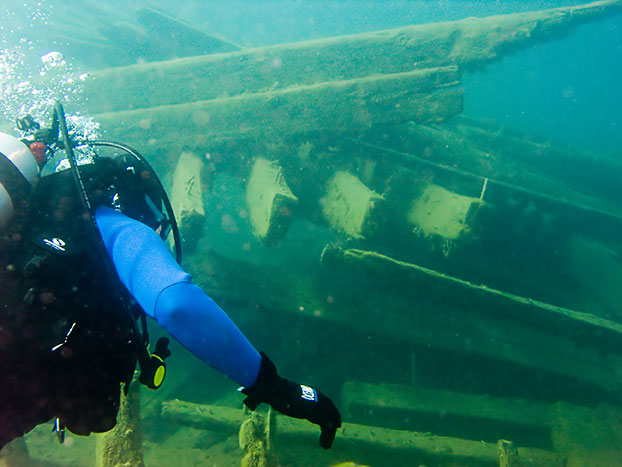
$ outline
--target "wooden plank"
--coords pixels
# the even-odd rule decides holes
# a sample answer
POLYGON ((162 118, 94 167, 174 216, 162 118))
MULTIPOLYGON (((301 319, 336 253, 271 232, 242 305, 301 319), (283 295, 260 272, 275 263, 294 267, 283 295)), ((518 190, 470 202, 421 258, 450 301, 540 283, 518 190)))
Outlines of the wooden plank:
POLYGON ((183 245, 188 251, 192 251, 200 238, 205 216, 202 193, 201 175, 203 168, 203 160, 193 153, 183 152, 179 158, 174 172, 171 193, 171 202, 178 224, 183 245))
POLYGON ((211 146, 217 142, 244 137, 264 140, 271 137, 324 130, 358 130, 379 123, 398 124, 406 121, 439 122, 462 111, 462 91, 454 86, 457 72, 455 67, 442 68, 379 76, 294 87, 289 89, 144 109, 94 115, 95 119, 108 129, 111 136, 146 150, 167 147, 179 147, 180 141, 190 150, 204 151, 207 144, 211 146))
MULTIPOLYGON (((350 284, 331 277, 323 282, 307 271, 292 275, 226 259, 213 254, 187 259, 190 270, 200 286, 218 302, 243 304, 262 316, 262 321, 316 325, 321 322, 321 328, 343 333, 358 332, 363 335, 384 336, 403 342, 411 342, 421 347, 485 357, 502 365, 506 362, 543 371, 550 375, 561 375, 615 394, 622 388, 622 375, 614 369, 622 367, 622 361, 618 355, 610 355, 606 358, 589 346, 577 348, 573 342, 563 335, 564 330, 559 324, 547 329, 534 327, 513 319, 501 319, 488 308, 483 312, 474 303, 462 300, 452 294, 446 283, 438 281, 409 282, 399 268, 385 274, 377 274, 355 262, 350 265, 343 263, 331 265, 331 270, 355 271, 350 284)), ((589 342, 598 348, 602 336, 594 336, 589 342)))
MULTIPOLYGON (((338 432, 333 449, 339 449, 339 446, 347 446, 354 449, 369 447, 394 451, 411 451, 444 463, 450 461, 466 465, 498 465, 498 450, 496 444, 439 436, 428 433, 421 433, 360 425, 345 422, 338 432)), ((162 415, 170 420, 183 425, 206 430, 225 429, 236 431, 246 418, 242 410, 225 407, 195 404, 177 400, 163 402, 162 415)), ((290 442, 295 441, 316 442, 319 431, 315 426, 305 421, 277 416, 276 438, 290 442)), ((519 455, 528 465, 549 466, 563 465, 555 453, 531 448, 519 448, 519 455)))
POLYGON ((366 383, 358 381, 346 381, 341 392, 341 399, 347 418, 353 422, 364 424, 374 424, 379 422, 387 428, 431 431, 440 435, 484 441, 492 443, 500 439, 511 440, 520 446, 551 450, 554 448, 551 432, 551 415, 555 414, 553 405, 515 398, 511 399, 484 394, 462 393, 429 387, 366 383))
POLYGON ((353 147, 364 147, 373 158, 385 157, 402 164, 416 163, 431 166, 443 171, 482 181, 487 178, 491 188, 497 185, 524 192, 534 197, 545 198, 560 204, 571 205, 581 211, 586 210, 622 218, 622 210, 616 202, 621 192, 615 174, 622 173, 622 167, 618 161, 607 160, 601 155, 597 156, 581 152, 574 148, 566 148, 530 141, 526 135, 502 135, 504 128, 484 130, 477 122, 470 122, 460 116, 442 126, 434 126, 409 123, 399 127, 385 130, 386 136, 384 145, 380 146, 374 136, 349 140, 353 147), (600 187, 586 181, 596 179, 602 183, 600 187), (569 171, 576 172, 570 180, 566 175, 569 171), (576 173, 589 174, 582 178, 576 173))
POLYGON ((361 328, 414 341, 423 345, 486 356, 578 379, 614 392, 622 387, 618 366, 622 363, 620 356, 609 354, 620 347, 622 325, 588 314, 551 305, 467 282, 415 265, 398 261, 378 253, 327 246, 322 256, 322 263, 332 268, 344 268, 369 281, 377 280, 378 293, 385 297, 383 306, 370 289, 358 307, 381 307, 383 314, 382 320, 370 313, 358 313, 354 324, 361 328), (405 310, 417 310, 394 320, 386 318, 394 307, 405 310), (581 341, 581 347, 575 345, 574 341, 581 341), (400 305, 396 296, 402 296, 400 305), (392 320, 400 325, 391 324, 392 320))
POLYGON ((590 314, 552 305, 490 288, 484 285, 479 285, 410 263, 403 262, 375 252, 352 249, 345 250, 338 247, 328 246, 322 254, 322 260, 324 264, 333 266, 350 265, 376 271, 382 274, 390 274, 414 285, 427 283, 428 287, 438 288, 438 283, 444 283, 440 288, 451 289, 454 296, 461 295, 458 301, 463 301, 473 307, 496 310, 500 313, 512 310, 524 315, 536 314, 553 315, 560 321, 571 320, 604 331, 613 333, 622 339, 622 324, 610 321, 590 314))
POLYGON ((412 26, 380 31, 263 47, 230 53, 204 56, 105 70, 94 74, 94 79, 85 83, 85 94, 88 98, 91 112, 98 113, 213 99, 224 96, 232 96, 340 80, 350 80, 375 74, 394 74, 424 68, 457 64, 461 70, 483 65, 519 49, 566 34, 578 25, 614 14, 622 9, 622 0, 609 0, 578 6, 484 18, 470 18, 458 21, 412 26))
POLYGON ((293 218, 294 210, 298 200, 292 193, 285 181, 281 167, 274 161, 258 158, 253 165, 246 190, 246 201, 254 234, 262 241, 269 245, 276 245, 283 239, 293 218))
POLYGON ((196 27, 155 8, 143 7, 136 10, 136 17, 140 25, 144 28, 147 35, 150 39, 149 48, 152 52, 150 56, 145 58, 151 61, 183 57, 230 52, 240 50, 240 47, 220 37, 196 27))
POLYGON ((617 466, 622 458, 622 409, 618 406, 603 404, 593 409, 589 408, 573 406, 565 403, 557 403, 555 407, 556 411, 553 421, 552 433, 556 451, 562 453, 568 466, 581 466, 600 467, 617 466))
POLYGON ((342 388, 341 399, 344 409, 351 412, 353 407, 357 406, 367 412, 371 411, 380 417, 383 410, 388 410, 404 412, 430 412, 467 418, 475 418, 531 426, 546 427, 550 426, 553 407, 547 404, 520 399, 507 399, 485 395, 460 393, 438 389, 415 387, 393 384, 374 384, 358 381, 347 381, 342 388))
POLYGON ((319 200, 324 217, 331 227, 353 238, 366 238, 374 233, 375 220, 378 220, 379 209, 383 201, 382 196, 365 186, 356 176, 344 171, 337 171, 328 182, 325 195, 319 200))

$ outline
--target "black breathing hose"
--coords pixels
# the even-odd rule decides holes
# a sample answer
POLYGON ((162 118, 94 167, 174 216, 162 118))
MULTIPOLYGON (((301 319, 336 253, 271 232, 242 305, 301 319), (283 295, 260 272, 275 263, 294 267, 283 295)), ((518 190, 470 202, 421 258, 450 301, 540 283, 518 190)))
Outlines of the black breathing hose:
MULTIPOLYGON (((54 120, 58 119, 60 134, 73 176, 77 188, 85 211, 90 224, 89 229, 93 238, 94 247, 98 250, 97 253, 101 257, 110 277, 116 277, 116 272, 99 232, 85 186, 80 173, 66 125, 64 110, 61 102, 56 102, 54 120)), ((140 364, 148 363, 150 358, 149 352, 142 341, 141 335, 136 320, 130 308, 128 308, 128 316, 131 328, 136 340, 136 344, 137 356, 140 364)))
POLYGON ((147 160, 137 151, 127 145, 112 141, 93 140, 95 141, 87 141, 85 144, 92 146, 98 146, 111 147, 123 150, 134 157, 144 165, 148 170, 153 179, 157 185, 162 197, 162 202, 167 213, 171 226, 171 231, 173 235, 176 259, 177 263, 181 265, 182 257, 182 252, 180 235, 173 209, 167 194, 159 178, 147 160))
POLYGON ((60 102, 56 102, 55 107, 55 111, 54 122, 58 121, 60 133, 71 170, 77 188, 84 208, 93 223, 96 227, 94 215, 78 166, 73 149, 73 146, 69 137, 68 130, 66 124, 64 109, 60 102))

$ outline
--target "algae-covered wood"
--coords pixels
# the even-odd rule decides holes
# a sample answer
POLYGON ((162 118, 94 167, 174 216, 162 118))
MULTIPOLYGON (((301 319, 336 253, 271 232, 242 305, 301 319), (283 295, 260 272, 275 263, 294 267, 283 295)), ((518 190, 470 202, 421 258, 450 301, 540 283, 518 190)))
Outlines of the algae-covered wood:
POLYGON ((386 305, 377 304, 372 294, 364 294, 358 306, 383 307, 383 319, 357 314, 358 325, 380 333, 385 332, 426 345, 455 351, 472 353, 572 377, 600 387, 608 391, 615 391, 622 386, 622 380, 618 368, 622 362, 621 357, 607 354, 619 351, 622 331, 622 325, 590 314, 562 308, 478 285, 412 264, 399 261, 377 253, 329 246, 323 252, 322 263, 333 268, 344 268, 362 280, 363 275, 378 282, 376 293, 403 297, 402 302, 385 299, 386 305), (402 311, 399 318, 390 311, 395 308, 402 311), (390 315, 396 324, 388 323, 390 315))
POLYGON ((85 87, 92 111, 98 113, 212 99, 324 82, 353 79, 380 73, 391 74, 438 66, 457 65, 462 69, 483 65, 518 49, 565 34, 578 25, 616 13, 622 9, 621 0, 609 0, 589 4, 541 11, 483 18, 470 18, 459 21, 411 26, 400 28, 303 42, 270 46, 236 52, 154 63, 143 64, 101 71, 85 87))
POLYGON ((497 443, 498 450, 499 456, 499 467, 518 467, 524 464, 520 460, 519 452, 517 448, 513 442, 504 439, 500 439, 497 443))
POLYGON ((507 310, 491 308, 485 302, 483 309, 453 293, 450 282, 432 278, 415 282, 399 268, 380 268, 377 275, 366 266, 355 261, 349 266, 339 260, 334 263, 324 260, 330 267, 316 275, 302 270, 292 274, 233 261, 211 254, 189 265, 197 281, 217 302, 242 304, 256 311, 253 315, 262 322, 299 324, 307 328, 321 324, 320 329, 345 335, 384 336, 392 340, 410 342, 422 348, 454 352, 459 355, 475 355, 504 364, 516 365, 570 378, 606 391, 617 392, 622 386, 622 375, 615 370, 622 367, 622 360, 617 355, 601 356, 591 346, 607 348, 605 336, 589 334, 589 347, 577 347, 567 335, 567 329, 554 322, 550 326, 534 327, 513 319, 500 319, 507 310), (351 279, 345 282, 329 271, 346 269, 351 279))
MULTIPOLYGON (((379 417, 382 411, 403 413, 405 417, 407 412, 439 413, 452 417, 477 418, 500 422, 504 422, 527 426, 549 426, 553 410, 550 405, 542 403, 520 399, 497 398, 485 395, 458 393, 447 390, 407 386, 394 384, 376 384, 357 381, 347 381, 342 388, 341 400, 344 410, 352 413, 357 409, 365 413, 376 412, 379 417)), ((411 418, 417 416, 410 413, 411 418)))
POLYGON ((374 233, 374 217, 377 221, 383 200, 382 196, 367 187, 356 177, 346 172, 341 171, 334 174, 328 184, 326 194, 319 200, 325 220, 335 229, 355 238, 364 238, 374 233))
POLYGON ((437 434, 473 440, 481 440, 492 443, 501 438, 514 441, 519 445, 542 449, 553 449, 553 442, 551 436, 552 418, 556 413, 553 404, 523 399, 503 397, 487 394, 462 393, 436 387, 411 386, 392 384, 377 384, 358 381, 346 381, 342 388, 341 399, 346 416, 352 422, 363 424, 381 423, 386 428, 418 430, 427 428, 437 434))
POLYGON ((96 467, 117 467, 123 465, 138 467, 144 467, 142 444, 142 427, 140 421, 140 394, 138 390, 138 381, 131 382, 133 391, 127 394, 122 391, 119 404, 119 410, 114 428, 98 436, 96 440, 96 467))
POLYGON ((360 139, 351 140, 353 151, 366 149, 367 154, 375 159, 383 157, 398 165, 425 165, 484 181, 488 177, 491 186, 501 184, 511 189, 524 190, 537 197, 543 197, 572 205, 581 210, 586 209, 622 218, 622 210, 616 201, 622 194, 617 174, 622 173, 622 166, 619 161, 602 154, 596 154, 548 141, 536 141, 533 137, 502 126, 476 121, 459 116, 441 125, 424 125, 409 123, 398 127, 382 129, 385 137, 381 145, 372 133, 360 139))
POLYGON ((105 127, 113 130, 114 137, 148 150, 183 146, 200 150, 223 140, 244 138, 268 140, 294 134, 325 130, 349 131, 369 127, 377 123, 396 124, 407 121, 426 122, 439 122, 462 111, 462 91, 454 87, 456 75, 455 66, 389 75, 378 75, 362 78, 300 86, 277 90, 141 109, 100 114, 94 117, 105 127))
POLYGON ((565 403, 557 403, 552 421, 552 433, 555 450, 563 454, 566 459, 566 466, 600 466, 605 467, 618 465, 620 458, 620 447, 622 443, 622 411, 619 405, 600 404, 595 408, 580 407, 565 403))
POLYGON ((180 156, 174 172, 171 193, 171 203, 178 222, 181 237, 185 248, 191 252, 201 235, 201 231, 205 217, 201 176, 204 164, 201 158, 191 152, 183 152, 180 156))
MULTIPOLYGON (((377 162, 378 166, 389 168, 371 186, 383 194, 398 216, 393 218, 392 229, 367 248, 378 251, 474 282, 544 302, 612 319, 619 314, 611 285, 619 255, 617 246, 622 230, 622 211, 618 205, 619 179, 622 173, 618 162, 602 158, 599 165, 583 172, 598 175, 600 183, 574 182, 563 175, 554 179, 553 168, 558 165, 560 174, 574 167, 590 166, 589 161, 596 158, 588 153, 583 158, 578 150, 564 152, 562 147, 554 145, 544 147, 511 130, 470 121, 465 125, 469 130, 454 131, 455 122, 440 126, 408 125, 404 128, 385 129, 383 141, 372 142, 372 133, 357 139, 351 138, 341 144, 340 151, 377 162), (417 227, 408 216, 409 206, 405 200, 421 199, 422 189, 432 183, 467 198, 484 200, 468 220, 469 235, 462 236, 458 242, 413 235, 394 221, 417 227), (591 247, 592 251, 609 252, 607 263, 614 271, 600 287, 577 274, 577 267, 567 260, 567 253, 579 260, 576 249, 567 247, 577 233, 594 243, 603 242, 601 247, 591 247), (445 134, 437 142, 418 137, 422 132, 412 133, 414 128, 423 129, 424 134, 445 134), (508 145, 487 151, 495 137, 509 140, 508 145), (595 290, 607 291, 606 299, 596 299, 595 290), (569 288, 568 275, 583 286, 569 288), (408 246, 398 251, 392 246, 397 240, 408 246), (540 157, 545 162, 538 164, 526 161, 540 157), (482 134, 475 139, 464 135, 471 133, 482 134), (522 161, 516 156, 517 151, 523 154, 522 161), (551 269, 563 274, 550 274, 551 269)), ((446 217, 458 210, 427 210, 431 216, 446 217)), ((599 268, 595 255, 586 255, 581 262, 599 268)))
MULTIPOLYGON (((429 433, 396 430, 380 427, 359 425, 345 422, 338 432, 332 449, 361 449, 367 447, 397 452, 407 450, 435 460, 443 465, 450 462, 468 465, 495 465, 498 461, 498 453, 496 444, 433 435, 429 433)), ((196 404, 177 400, 163 402, 162 414, 170 420, 183 425, 209 430, 216 429, 228 429, 235 431, 245 419, 244 412, 239 409, 196 404)), ((308 442, 315 442, 319 434, 319 429, 306 421, 277 416, 276 438, 285 440, 289 443, 301 440, 308 442)), ((520 456, 530 465, 554 466, 561 465, 560 460, 555 453, 529 448, 519 448, 520 456)))
POLYGON ((420 196, 412 202, 407 213, 407 220, 414 226, 415 230, 425 235, 437 235, 452 240, 458 239, 463 234, 469 230, 468 221, 482 201, 477 198, 468 197, 451 192, 438 185, 430 184, 423 189, 420 196))
POLYGON ((490 288, 484 285, 473 284, 467 281, 446 275, 414 264, 402 262, 378 253, 353 249, 346 250, 336 247, 328 246, 322 254, 322 260, 325 264, 334 266, 347 265, 366 268, 370 272, 375 272, 385 275, 400 276, 400 281, 410 282, 414 285, 418 283, 428 283, 426 290, 452 289, 452 303, 464 303, 467 308, 476 308, 480 310, 489 310, 493 313, 499 313, 518 314, 527 321, 534 318, 552 316, 561 323, 568 320, 585 325, 604 332, 608 332, 622 341, 622 324, 604 319, 590 314, 552 305, 490 288), (456 298, 461 294, 463 298, 456 298))
POLYGON ((277 162, 259 158, 254 163, 249 179, 246 191, 246 200, 254 233, 261 241, 273 246, 283 239, 293 218, 294 210, 298 200, 293 194, 285 181, 282 169, 277 162))

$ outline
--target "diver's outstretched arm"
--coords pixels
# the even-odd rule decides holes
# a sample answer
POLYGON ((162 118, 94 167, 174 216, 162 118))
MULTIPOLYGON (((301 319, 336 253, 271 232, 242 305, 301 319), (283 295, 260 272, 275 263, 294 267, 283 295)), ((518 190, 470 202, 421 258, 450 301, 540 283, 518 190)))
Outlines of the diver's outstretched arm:
POLYGON ((160 237, 149 227, 110 208, 101 207, 96 210, 95 219, 102 238, 120 279, 146 313, 153 318, 194 355, 243 386, 242 392, 248 396, 244 402, 252 411, 262 402, 266 402, 278 411, 292 417, 306 419, 322 427, 320 443, 326 450, 331 446, 336 431, 341 425, 341 416, 331 400, 316 389, 289 381, 279 376, 274 365, 266 355, 257 351, 221 308, 196 285, 191 282, 190 275, 181 269, 160 237))

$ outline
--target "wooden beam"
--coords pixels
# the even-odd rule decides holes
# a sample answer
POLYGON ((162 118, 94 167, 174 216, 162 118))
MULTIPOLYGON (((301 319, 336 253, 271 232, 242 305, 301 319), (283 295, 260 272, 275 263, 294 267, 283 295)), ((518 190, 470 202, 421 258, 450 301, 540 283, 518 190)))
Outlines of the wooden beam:
POLYGON ((615 394, 622 388, 622 359, 609 350, 606 358, 595 349, 602 345, 603 336, 594 335, 587 346, 578 347, 565 333, 569 329, 554 322, 549 326, 538 327, 517 319, 500 319, 499 313, 504 313, 482 301, 483 310, 479 308, 480 302, 469 301, 468 297, 453 294, 451 284, 436 279, 413 281, 398 268, 373 270, 355 261, 326 263, 331 271, 344 271, 352 279, 346 283, 332 276, 325 281, 318 281, 318 276, 307 270, 285 275, 280 269, 270 269, 228 259, 212 253, 195 258, 189 257, 187 263, 198 284, 217 302, 235 304, 254 310, 260 318, 251 318, 252 324, 259 321, 285 323, 292 327, 318 326, 330 335, 354 332, 366 336, 382 336, 401 342, 410 342, 421 348, 434 349, 485 358, 481 365, 513 364, 542 371, 549 375, 560 375, 615 394))
MULTIPOLYGON (((213 34, 196 27, 155 8, 143 7, 136 10, 136 17, 139 24, 144 28, 149 40, 147 44, 150 55, 144 58, 148 61, 164 60, 173 58, 229 52, 240 50, 240 47, 213 34)), ((122 45, 127 49, 127 44, 122 45)))
POLYGON ((622 165, 617 161, 580 151, 575 148, 565 148, 548 143, 544 144, 529 139, 528 135, 514 133, 501 127, 484 128, 482 122, 472 122, 460 116, 440 126, 411 123, 384 130, 386 143, 378 145, 375 135, 349 140, 352 151, 365 150, 372 159, 386 158, 397 164, 404 165, 431 166, 443 173, 452 173, 481 182, 487 177, 491 192, 497 186, 524 193, 537 198, 541 198, 582 211, 589 210, 601 214, 622 218, 622 210, 616 201, 622 193, 616 178, 610 174, 622 172, 622 165), (576 174, 568 174, 576 171, 587 176, 583 179, 576 174), (599 184, 588 184, 588 180, 599 180, 599 184))
POLYGON ((178 224, 182 241, 186 250, 192 251, 200 238, 205 217, 202 188, 201 176, 204 164, 200 157, 190 152, 183 152, 179 158, 174 172, 171 193, 171 202, 178 224))
POLYGON ((338 247, 327 246, 322 255, 322 262, 327 265, 334 266, 356 266, 385 275, 389 274, 411 284, 427 284, 428 288, 436 289, 440 288, 451 289, 453 294, 464 296, 458 301, 468 303, 469 307, 494 310, 499 313, 511 311, 526 316, 536 314, 553 316, 558 319, 560 323, 570 320, 603 331, 619 336, 622 342, 622 324, 586 313, 552 305, 490 288, 484 285, 474 284, 415 264, 403 262, 375 252, 352 249, 345 250, 338 247))
POLYGON ((262 241, 271 246, 279 243, 284 237, 294 216, 294 210, 298 200, 287 185, 281 167, 274 161, 258 158, 253 166, 246 189, 246 201, 254 234, 262 241))
POLYGON ((571 377, 616 393, 622 386, 622 378, 617 369, 622 367, 622 359, 610 352, 622 338, 622 325, 592 315, 547 304, 475 284, 373 252, 327 246, 322 255, 322 263, 331 268, 342 268, 376 282, 374 294, 369 290, 358 306, 381 307, 384 318, 374 317, 373 313, 358 313, 352 325, 360 328, 411 340, 422 345, 485 356, 571 377), (393 325, 388 317, 394 308, 403 312, 393 325), (573 344, 577 335, 590 346, 580 347, 573 344), (382 304, 376 294, 383 294, 382 304))
POLYGON ((566 34, 581 24, 614 14, 622 10, 622 0, 608 0, 577 6, 483 18, 469 18, 458 21, 411 26, 365 33, 249 49, 244 51, 137 65, 101 71, 93 75, 94 79, 85 84, 85 94, 89 100, 90 111, 99 113, 214 99, 224 96, 235 96, 340 80, 350 80, 376 74, 394 74, 418 69, 456 64, 462 70, 486 64, 519 49, 566 34))
POLYGON ((367 128, 378 123, 398 124, 406 121, 439 122, 462 111, 462 91, 455 87, 457 75, 455 66, 400 73, 294 87, 287 89, 164 106, 94 115, 95 119, 108 129, 110 136, 146 150, 183 146, 188 150, 204 151, 206 146, 231 139, 248 138, 254 139, 279 138, 285 135, 325 130, 351 131, 367 128))
POLYGON ((260 318, 251 318, 252 324, 260 321, 286 323, 293 327, 317 326, 331 336, 346 333, 359 333, 364 336, 382 336, 402 343, 409 342, 421 348, 481 357, 485 359, 482 364, 515 365, 540 371, 551 377, 562 376, 612 394, 622 390, 622 360, 619 355, 602 356, 595 348, 615 348, 596 333, 586 347, 579 347, 565 333, 568 329, 558 323, 548 327, 537 327, 516 319, 499 318, 504 311, 493 308, 480 309, 476 303, 453 293, 447 282, 436 285, 434 280, 413 282, 399 269, 373 271, 363 264, 327 263, 331 271, 344 271, 351 276, 347 284, 331 275, 326 281, 319 281, 315 272, 304 270, 294 274, 284 274, 281 270, 260 268, 247 263, 233 261, 212 253, 187 260, 190 270, 200 286, 216 301, 253 310, 260 318))
POLYGON ((403 412, 428 412, 474 419, 484 419, 496 422, 530 426, 549 427, 554 408, 547 404, 520 399, 513 399, 493 397, 485 395, 460 393, 444 390, 419 387, 414 388, 402 385, 392 384, 374 384, 358 381, 347 381, 343 386, 341 396, 342 405, 346 411, 351 413, 353 408, 357 407, 367 412, 371 411, 380 414, 383 410, 403 412))
POLYGON ((365 186, 356 176, 344 171, 337 171, 328 182, 325 195, 319 200, 324 217, 332 228, 354 238, 365 238, 371 236, 374 232, 375 220, 379 220, 378 213, 383 201, 382 196, 365 186))
MULTIPOLYGON (((393 451, 410 451, 441 462, 455 462, 466 465, 493 465, 498 463, 498 449, 496 444, 439 436, 430 434, 345 423, 338 432, 333 449, 338 449, 343 446, 353 449, 368 447, 393 451)), ((177 400, 163 402, 162 415, 177 423, 199 429, 214 430, 227 429, 235 433, 246 417, 241 409, 195 404, 177 400)), ((277 416, 276 440, 316 442, 319 431, 315 426, 305 421, 277 416)), ((532 465, 551 466, 562 465, 556 454, 539 449, 519 448, 520 458, 532 462, 532 465)))

